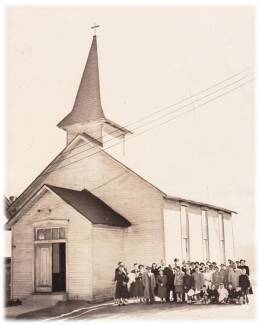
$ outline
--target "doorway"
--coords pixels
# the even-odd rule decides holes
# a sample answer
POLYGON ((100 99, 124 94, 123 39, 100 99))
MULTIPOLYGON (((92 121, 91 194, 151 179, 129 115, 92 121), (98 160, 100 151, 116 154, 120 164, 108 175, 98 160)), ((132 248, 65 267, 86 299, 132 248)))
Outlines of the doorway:
POLYGON ((63 241, 63 243, 42 243, 36 245, 36 265, 35 269, 36 273, 36 292, 61 292, 66 291, 66 245, 63 241))
POLYGON ((54 292, 65 291, 66 289, 66 274, 65 247, 65 243, 55 243, 53 244, 52 245, 52 291, 54 292))

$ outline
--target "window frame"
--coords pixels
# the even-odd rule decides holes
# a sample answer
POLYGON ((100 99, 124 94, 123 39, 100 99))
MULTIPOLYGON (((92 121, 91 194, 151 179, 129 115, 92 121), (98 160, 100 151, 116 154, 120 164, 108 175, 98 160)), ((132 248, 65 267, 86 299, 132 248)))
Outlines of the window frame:
POLYGON ((35 227, 34 236, 34 241, 37 243, 41 243, 58 242, 65 242, 66 240, 66 227, 62 226, 48 226, 44 227, 42 226, 40 227, 35 227), (51 239, 39 239, 38 235, 38 231, 40 230, 51 230, 51 239), (54 238, 53 231, 54 229, 58 229, 58 238, 54 238), (61 231, 59 230, 62 229, 63 229, 64 234, 63 238, 60 238, 61 231))

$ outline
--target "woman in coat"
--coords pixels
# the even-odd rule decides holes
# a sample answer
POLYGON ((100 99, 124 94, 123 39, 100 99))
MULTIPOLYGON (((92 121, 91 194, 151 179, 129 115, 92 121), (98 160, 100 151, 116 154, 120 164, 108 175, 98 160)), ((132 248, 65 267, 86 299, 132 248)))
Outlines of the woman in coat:
POLYGON ((233 288, 235 288, 239 286, 239 278, 242 273, 242 271, 241 270, 237 268, 236 264, 233 266, 233 270, 231 271, 229 275, 228 282, 230 282, 232 284, 233 288))
POLYGON ((134 268, 129 274, 129 282, 131 282, 130 287, 130 297, 132 297, 134 298, 134 302, 142 301, 144 293, 144 290, 142 282, 142 277, 141 268, 143 268, 142 264, 141 266, 140 264, 139 267, 137 263, 134 264, 134 268))
POLYGON ((157 296, 160 297, 162 302, 166 302, 167 294, 167 277, 168 276, 164 275, 163 270, 161 270, 160 269, 159 274, 156 278, 157 292, 157 296))
POLYGON ((239 285, 243 294, 244 299, 244 303, 249 303, 248 295, 249 293, 249 289, 251 285, 249 279, 248 274, 247 276, 246 269, 244 268, 240 270, 242 270, 242 274, 239 277, 239 285))
POLYGON ((159 274, 159 269, 157 265, 157 263, 153 262, 152 265, 151 270, 154 275, 154 276, 156 280, 156 286, 154 290, 155 297, 156 296, 158 296, 158 292, 157 291, 158 287, 157 282, 157 278, 159 274))
POLYGON ((144 288, 144 297, 146 301, 146 303, 150 303, 151 304, 153 303, 155 299, 154 290, 156 286, 156 282, 154 274, 151 271, 151 267, 147 267, 146 270, 148 271, 143 274, 142 281, 144 288))
POLYGON ((198 301, 199 299, 199 297, 200 291, 204 284, 204 278, 202 273, 200 272, 198 267, 196 267, 195 270, 192 275, 193 277, 194 283, 195 297, 198 301))
POLYGON ((121 265, 115 273, 116 289, 115 298, 117 299, 118 303, 119 306, 124 305, 126 305, 125 301, 128 297, 128 288, 127 284, 129 280, 129 279, 123 267, 121 265))
POLYGON ((179 266, 177 266, 176 269, 174 280, 175 293, 177 298, 177 302, 182 302, 182 295, 184 291, 183 284, 183 280, 184 274, 181 270, 179 266))
POLYGON ((217 267, 216 265, 215 270, 212 276, 212 284, 215 285, 216 289, 218 289, 221 282, 221 274, 220 274, 218 266, 217 267))

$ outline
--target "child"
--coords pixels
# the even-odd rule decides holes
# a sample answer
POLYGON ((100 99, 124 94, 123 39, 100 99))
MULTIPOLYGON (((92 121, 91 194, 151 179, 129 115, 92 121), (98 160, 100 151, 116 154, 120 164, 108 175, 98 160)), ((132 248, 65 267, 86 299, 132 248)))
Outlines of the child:
POLYGON ((195 301, 194 297, 195 293, 193 289, 191 288, 190 288, 187 293, 187 304, 191 304, 195 301))
POLYGON ((249 301, 248 296, 250 286, 251 286, 248 275, 246 273, 246 269, 244 268, 242 268, 242 273, 239 277, 239 285, 241 288, 243 296, 243 301, 244 305, 246 302, 248 305, 249 301))
POLYGON ((209 304, 209 295, 206 285, 203 285, 203 286, 200 292, 200 298, 201 298, 200 300, 202 304, 209 304))
POLYGON ((219 295, 217 290, 214 283, 213 285, 212 283, 211 289, 208 289, 210 303, 213 304, 218 303, 218 299, 219 295))
POLYGON ((227 303, 230 304, 234 304, 235 302, 235 290, 230 282, 228 285, 228 290, 227 288, 228 294, 227 303))
POLYGON ((218 300, 220 304, 222 304, 226 303, 228 296, 228 292, 226 288, 225 288, 223 283, 220 283, 218 291, 219 296, 218 300))
POLYGON ((244 304, 243 303, 244 298, 243 300, 243 294, 240 287, 237 286, 235 290, 235 303, 240 305, 244 304))

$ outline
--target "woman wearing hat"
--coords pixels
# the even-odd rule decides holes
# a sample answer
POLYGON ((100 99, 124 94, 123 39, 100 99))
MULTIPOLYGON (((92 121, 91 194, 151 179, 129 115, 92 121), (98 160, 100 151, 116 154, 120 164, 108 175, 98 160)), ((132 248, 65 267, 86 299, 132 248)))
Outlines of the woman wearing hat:
POLYGON ((119 306, 123 305, 127 305, 126 304, 125 302, 128 297, 128 288, 127 284, 129 280, 129 279, 125 271, 123 266, 119 266, 118 269, 115 274, 116 287, 115 298, 117 299, 118 303, 119 306))

